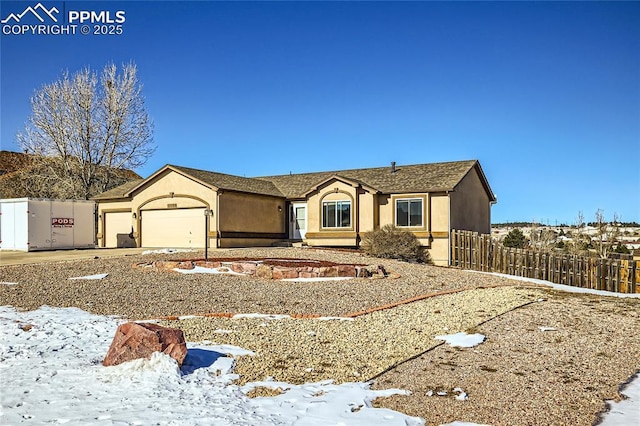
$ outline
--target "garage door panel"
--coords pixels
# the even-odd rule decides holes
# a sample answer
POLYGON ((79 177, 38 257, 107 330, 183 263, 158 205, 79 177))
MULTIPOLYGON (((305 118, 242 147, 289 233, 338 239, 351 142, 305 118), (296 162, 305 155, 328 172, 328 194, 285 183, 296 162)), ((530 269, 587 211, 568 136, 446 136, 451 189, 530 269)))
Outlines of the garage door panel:
POLYGON ((117 234, 128 234, 132 232, 132 223, 131 212, 112 212, 110 213, 104 213, 105 246, 106 247, 113 248, 117 247, 117 234))
POLYGON ((204 208, 192 209, 151 210, 141 212, 141 220, 142 242, 142 247, 152 247, 197 248, 203 248, 205 244, 205 223, 204 208))

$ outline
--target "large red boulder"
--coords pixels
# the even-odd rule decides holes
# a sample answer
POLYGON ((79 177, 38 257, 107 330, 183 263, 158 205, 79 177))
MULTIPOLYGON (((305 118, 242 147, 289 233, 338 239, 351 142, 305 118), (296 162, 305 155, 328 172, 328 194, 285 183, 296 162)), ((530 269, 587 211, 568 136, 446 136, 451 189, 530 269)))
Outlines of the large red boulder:
POLYGON ((165 353, 173 358, 181 366, 187 354, 187 349, 182 330, 172 328, 168 328, 149 323, 138 323, 130 322, 120 325, 117 329, 113 340, 103 362, 103 366, 111 366, 135 359, 142 358, 149 358, 156 351, 165 353))

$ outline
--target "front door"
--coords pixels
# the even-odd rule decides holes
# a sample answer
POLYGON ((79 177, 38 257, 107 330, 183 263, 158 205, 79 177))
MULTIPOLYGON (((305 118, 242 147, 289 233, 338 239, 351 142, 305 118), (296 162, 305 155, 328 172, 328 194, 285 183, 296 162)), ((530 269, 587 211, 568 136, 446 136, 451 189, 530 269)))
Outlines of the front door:
POLYGON ((293 203, 290 205, 289 224, 289 237, 292 239, 297 239, 299 240, 304 239, 306 232, 307 215, 306 210, 306 203, 293 203))

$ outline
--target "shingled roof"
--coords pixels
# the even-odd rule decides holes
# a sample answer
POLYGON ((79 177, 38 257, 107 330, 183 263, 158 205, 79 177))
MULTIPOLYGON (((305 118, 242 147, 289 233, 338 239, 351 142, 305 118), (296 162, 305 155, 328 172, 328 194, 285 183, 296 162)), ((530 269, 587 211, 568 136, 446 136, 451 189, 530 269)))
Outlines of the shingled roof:
POLYGON ((105 192, 91 198, 92 200, 109 199, 125 198, 130 190, 136 187, 142 183, 146 179, 135 179, 137 180, 130 181, 123 184, 105 192))
POLYGON ((394 172, 388 167, 357 169, 325 172, 271 176, 256 178, 273 182, 280 191, 288 198, 302 198, 306 193, 325 180, 333 176, 340 177, 360 182, 369 187, 386 194, 397 193, 426 192, 453 191, 457 185, 472 168, 477 167, 480 175, 491 198, 495 200, 477 160, 396 166, 394 172))
POLYGON ((190 177, 216 190, 226 190, 272 196, 283 197, 283 195, 272 182, 253 178, 248 178, 220 173, 172 165, 167 165, 146 179, 140 180, 122 185, 92 198, 98 200, 124 198, 129 197, 138 188, 158 174, 167 169, 171 169, 177 172, 190 177))
POLYGON ((169 166, 218 189, 226 190, 230 190, 249 193, 275 196, 282 197, 283 195, 273 183, 267 180, 262 180, 254 178, 249 178, 226 174, 206 171, 178 166, 169 166))
POLYGON ((168 168, 191 177, 215 189, 227 190, 289 198, 304 198, 306 194, 328 179, 334 177, 356 182, 378 192, 388 194, 399 193, 452 191, 472 169, 476 168, 491 200, 496 201, 477 159, 463 161, 397 166, 394 171, 389 167, 370 168, 282 175, 249 178, 171 165, 166 166, 147 179, 128 183, 99 195, 94 199, 109 199, 127 197, 146 181, 168 168))

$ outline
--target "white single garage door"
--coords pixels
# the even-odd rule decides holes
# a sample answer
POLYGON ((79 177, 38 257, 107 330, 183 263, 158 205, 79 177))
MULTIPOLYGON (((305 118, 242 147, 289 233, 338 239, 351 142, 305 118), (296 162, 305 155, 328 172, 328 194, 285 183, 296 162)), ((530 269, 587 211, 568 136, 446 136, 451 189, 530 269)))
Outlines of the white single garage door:
POLYGON ((141 219, 142 247, 183 248, 204 248, 205 244, 205 223, 204 208, 189 209, 151 210, 141 212, 141 219))
POLYGON ((117 234, 130 234, 132 231, 132 212, 108 212, 104 214, 104 219, 105 247, 113 248, 117 247, 117 234))

